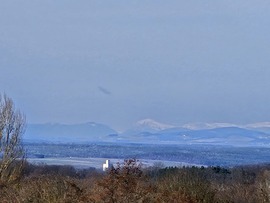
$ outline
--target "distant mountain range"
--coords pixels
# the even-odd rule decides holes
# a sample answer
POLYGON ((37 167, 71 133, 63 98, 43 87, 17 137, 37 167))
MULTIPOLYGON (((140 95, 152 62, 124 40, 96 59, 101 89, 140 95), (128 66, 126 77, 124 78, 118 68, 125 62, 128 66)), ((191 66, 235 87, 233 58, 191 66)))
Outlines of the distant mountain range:
POLYGON ((79 142, 98 141, 109 140, 118 133, 107 125, 91 122, 87 122, 89 123, 67 125, 65 124, 49 124, 51 123, 43 124, 28 124, 26 132, 24 138, 25 141, 46 142, 79 142))
POLYGON ((168 124, 164 124, 151 119, 144 119, 136 123, 133 128, 129 129, 124 132, 120 133, 106 125, 98 123, 91 122, 80 124, 64 125, 66 124, 29 124, 24 137, 23 136, 24 141, 29 142, 76 143, 99 142, 118 142, 139 143, 190 144, 207 144, 224 145, 247 146, 263 146, 270 147, 270 122, 258 123, 243 125, 238 125, 227 123, 192 123, 181 126, 175 126, 168 124))

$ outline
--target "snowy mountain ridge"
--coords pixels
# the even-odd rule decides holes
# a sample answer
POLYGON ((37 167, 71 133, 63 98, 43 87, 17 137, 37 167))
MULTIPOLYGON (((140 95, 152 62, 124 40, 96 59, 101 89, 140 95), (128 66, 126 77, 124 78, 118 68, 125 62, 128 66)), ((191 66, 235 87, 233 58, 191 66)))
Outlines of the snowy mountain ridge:
POLYGON ((163 130, 173 128, 183 128, 191 130, 198 130, 211 129, 220 128, 235 127, 247 129, 253 129, 266 128, 270 128, 270 122, 260 122, 245 124, 238 124, 222 122, 200 122, 188 123, 181 125, 176 125, 166 124, 156 121, 153 119, 145 119, 138 121, 136 124, 136 126, 142 126, 151 128, 157 130, 163 130))
POLYGON ((186 128, 191 130, 195 130, 212 129, 218 128, 233 127, 241 127, 235 124, 229 123, 188 123, 183 125, 180 127, 186 128))
POLYGON ((144 119, 139 121, 138 121, 135 126, 137 127, 150 128, 154 130, 163 130, 171 128, 173 128, 176 126, 171 125, 158 122, 152 119, 144 119))

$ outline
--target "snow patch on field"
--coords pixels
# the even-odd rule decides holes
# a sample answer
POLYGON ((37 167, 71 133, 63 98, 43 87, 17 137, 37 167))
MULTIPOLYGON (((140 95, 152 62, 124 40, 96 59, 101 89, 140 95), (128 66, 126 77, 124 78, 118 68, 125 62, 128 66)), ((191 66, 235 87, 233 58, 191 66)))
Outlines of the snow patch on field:
MULTIPOLYGON (((118 159, 100 158, 88 158, 70 157, 65 158, 28 158, 27 160, 31 163, 39 165, 41 164, 52 165, 60 165, 64 166, 65 165, 69 165, 74 167, 78 169, 85 169, 93 167, 97 169, 102 169, 102 164, 108 159, 109 159, 112 164, 115 165, 118 163, 123 163, 124 159, 118 159)), ((157 165, 165 167, 174 167, 193 166, 203 166, 201 165, 191 164, 183 162, 168 161, 160 160, 141 159, 137 160, 142 164, 142 167, 149 167, 157 165)))

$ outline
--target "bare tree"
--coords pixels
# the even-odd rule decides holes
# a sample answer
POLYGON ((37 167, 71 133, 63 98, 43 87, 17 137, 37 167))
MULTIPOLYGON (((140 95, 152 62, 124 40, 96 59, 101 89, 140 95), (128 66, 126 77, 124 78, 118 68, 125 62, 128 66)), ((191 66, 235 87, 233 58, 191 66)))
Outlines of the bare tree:
POLYGON ((25 128, 25 117, 20 111, 16 109, 13 102, 11 98, 10 98, 5 95, 0 95, 0 185, 1 185, 16 181, 20 178, 24 163, 25 159, 25 152, 22 145, 21 140, 21 136, 23 135, 25 128))

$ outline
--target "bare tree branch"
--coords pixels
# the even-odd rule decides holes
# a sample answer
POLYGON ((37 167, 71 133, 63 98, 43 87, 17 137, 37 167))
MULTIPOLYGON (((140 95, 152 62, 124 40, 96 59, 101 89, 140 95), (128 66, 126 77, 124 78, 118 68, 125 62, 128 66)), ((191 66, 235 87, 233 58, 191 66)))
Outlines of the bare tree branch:
POLYGON ((25 122, 26 124, 25 116, 18 110, 16 110, 13 102, 11 98, 10 98, 5 95, 0 95, 0 184, 5 184, 16 181, 20 176, 22 171, 22 167, 25 161, 25 152, 22 145, 21 141, 21 137, 25 130, 25 122))

